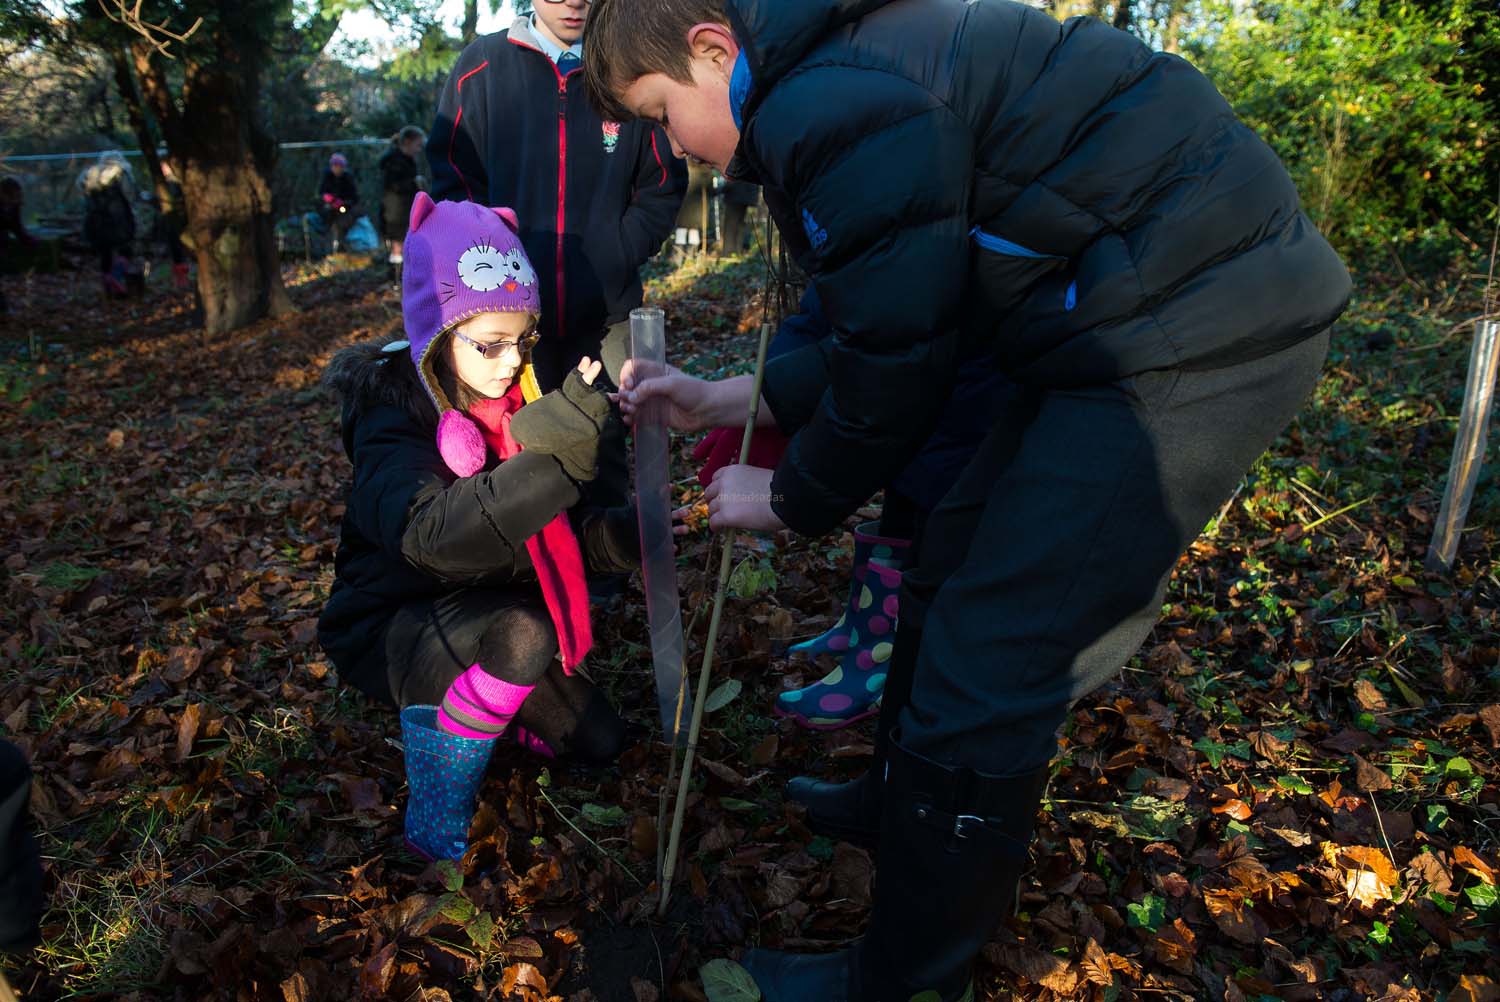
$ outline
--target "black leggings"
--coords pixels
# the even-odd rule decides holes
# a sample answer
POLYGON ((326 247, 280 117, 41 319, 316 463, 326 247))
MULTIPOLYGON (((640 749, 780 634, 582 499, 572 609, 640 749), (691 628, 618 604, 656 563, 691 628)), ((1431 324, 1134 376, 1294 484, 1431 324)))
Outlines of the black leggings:
POLYGON ((558 649, 555 629, 540 592, 532 588, 464 589, 405 605, 392 617, 384 642, 390 692, 397 705, 440 704, 450 684, 476 663, 489 674, 514 685, 535 687, 516 717, 516 723, 547 743, 557 753, 592 762, 612 761, 623 747, 626 726, 601 692, 579 673, 566 677, 556 656, 558 649))
POLYGON ((885 490, 880 520, 880 535, 893 538, 910 539, 914 537, 921 522, 925 521, 925 515, 915 501, 888 486, 885 490))

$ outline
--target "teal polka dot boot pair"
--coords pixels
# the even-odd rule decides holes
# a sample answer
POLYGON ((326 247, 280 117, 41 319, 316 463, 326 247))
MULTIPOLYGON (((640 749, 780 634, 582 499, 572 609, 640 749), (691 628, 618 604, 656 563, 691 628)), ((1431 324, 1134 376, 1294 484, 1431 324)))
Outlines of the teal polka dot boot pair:
POLYGON ((855 529, 855 555, 850 592, 842 616, 828 632, 814 639, 788 648, 790 652, 813 656, 827 652, 840 656, 839 666, 813 685, 778 694, 774 711, 812 730, 836 730, 872 716, 882 693, 898 615, 901 574, 911 541, 875 535, 876 523, 868 523, 855 529))
POLYGON ((406 845, 428 860, 445 859, 457 862, 466 850, 469 825, 474 815, 474 802, 494 746, 494 738, 476 739, 463 737, 438 729, 438 706, 414 705, 402 709, 401 718, 409 796, 405 819, 406 845))

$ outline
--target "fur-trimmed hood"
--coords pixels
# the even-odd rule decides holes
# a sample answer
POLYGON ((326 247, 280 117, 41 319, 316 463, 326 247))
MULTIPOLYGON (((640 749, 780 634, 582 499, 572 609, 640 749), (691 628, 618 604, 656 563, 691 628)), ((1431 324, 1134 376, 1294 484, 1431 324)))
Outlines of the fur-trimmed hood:
POLYGON ((330 361, 324 371, 322 385, 339 393, 342 405, 346 439, 351 425, 363 412, 377 406, 397 407, 424 428, 436 428, 437 416, 432 401, 422 388, 402 334, 398 334, 357 344, 340 350, 330 361), (386 346, 401 344, 400 350, 386 351, 386 346))

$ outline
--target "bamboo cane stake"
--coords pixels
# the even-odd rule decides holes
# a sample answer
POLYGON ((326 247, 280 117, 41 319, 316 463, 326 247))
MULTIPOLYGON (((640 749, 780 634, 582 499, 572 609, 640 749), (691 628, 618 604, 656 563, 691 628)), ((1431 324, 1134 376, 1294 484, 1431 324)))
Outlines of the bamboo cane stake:
MULTIPOLYGON (((737 533, 733 528, 723 532, 723 546, 716 592, 699 676, 682 769, 680 774, 661 885, 661 895, 657 913, 660 918, 665 915, 675 872, 688 792, 700 734, 717 640, 731 571, 733 545, 737 533)), ((761 326, 751 398, 738 461, 741 465, 747 462, 757 420, 768 346, 774 326, 768 322, 761 326)))

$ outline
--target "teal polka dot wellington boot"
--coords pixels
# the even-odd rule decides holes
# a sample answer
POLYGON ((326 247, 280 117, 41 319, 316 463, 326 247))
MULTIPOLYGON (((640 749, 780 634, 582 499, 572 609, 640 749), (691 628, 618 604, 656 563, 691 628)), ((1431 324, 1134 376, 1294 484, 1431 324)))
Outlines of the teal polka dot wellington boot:
POLYGON ((409 797, 405 818, 406 846, 428 860, 444 859, 458 861, 466 850, 469 825, 474 815, 474 801, 495 744, 494 739, 470 739, 439 730, 436 705, 411 705, 402 710, 401 717, 409 797))
POLYGON ((851 585, 843 614, 829 630, 814 638, 789 646, 788 653, 811 657, 827 653, 842 654, 850 649, 851 624, 860 594, 860 589, 866 574, 865 569, 872 560, 899 571, 903 568, 911 543, 908 539, 881 536, 877 534, 879 521, 862 524, 854 530, 855 550, 851 573, 851 585))
POLYGON ((775 711, 812 730, 837 730, 873 715, 883 691, 899 610, 900 568, 910 544, 906 541, 877 537, 869 532, 873 524, 856 529, 856 557, 850 599, 836 629, 845 631, 829 640, 830 650, 841 654, 839 666, 819 681, 805 688, 782 691, 776 698, 775 711), (861 544, 867 546, 865 563, 860 563, 861 544))

